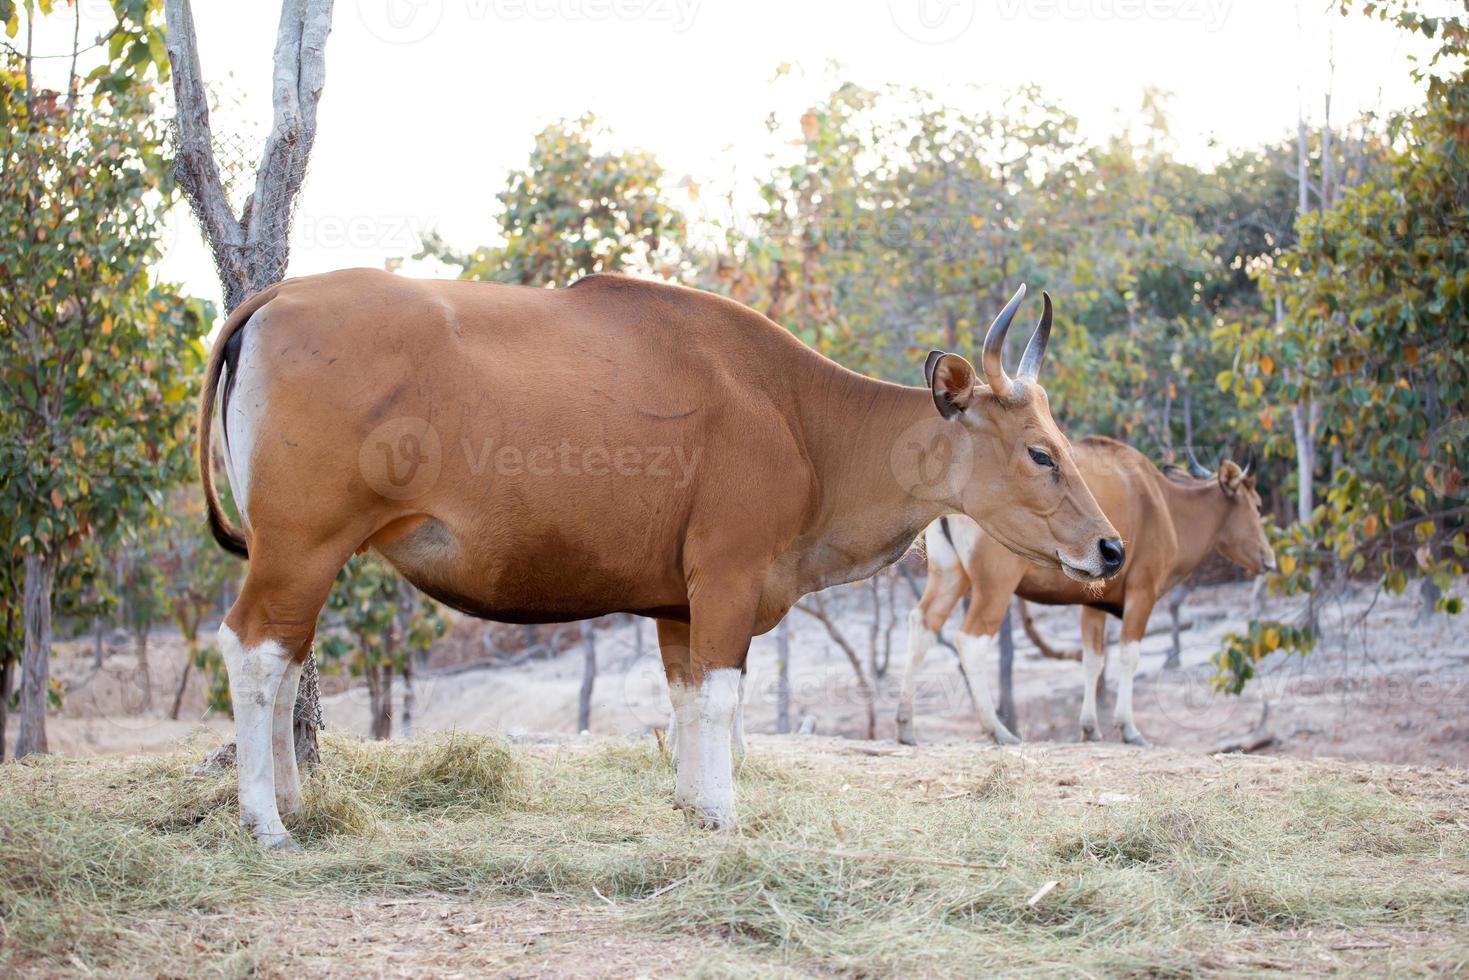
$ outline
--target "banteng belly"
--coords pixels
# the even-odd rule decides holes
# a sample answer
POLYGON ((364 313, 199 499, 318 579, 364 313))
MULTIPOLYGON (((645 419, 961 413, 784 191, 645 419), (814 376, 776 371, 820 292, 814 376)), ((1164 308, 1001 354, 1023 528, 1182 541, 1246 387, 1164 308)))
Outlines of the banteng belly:
POLYGON ((457 532, 447 523, 431 516, 392 542, 373 544, 414 586, 446 605, 478 618, 508 623, 544 623, 574 621, 619 612, 631 612, 683 620, 688 618, 686 592, 673 574, 655 574, 668 563, 649 555, 640 576, 625 555, 613 556, 554 528, 501 528, 489 533, 457 532))

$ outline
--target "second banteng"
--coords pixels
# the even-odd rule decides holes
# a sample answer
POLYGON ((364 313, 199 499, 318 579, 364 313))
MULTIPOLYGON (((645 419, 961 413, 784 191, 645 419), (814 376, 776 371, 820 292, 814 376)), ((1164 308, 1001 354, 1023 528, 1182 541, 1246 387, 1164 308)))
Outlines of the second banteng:
POLYGON ((424 592, 465 613, 504 622, 555 622, 628 612, 654 618, 678 727, 674 803, 708 827, 735 820, 730 736, 750 638, 773 627, 802 594, 869 575, 901 555, 925 526, 944 514, 964 514, 1023 556, 1086 583, 1114 574, 1124 559, 1119 538, 1087 488, 1035 378, 1050 328, 1050 301, 1015 379, 1003 372, 999 351, 1024 289, 1002 311, 986 338, 983 381, 962 356, 930 354, 927 388, 904 387, 859 376, 826 359, 753 310, 712 294, 612 276, 594 276, 559 291, 460 281, 421 281, 356 270, 285 281, 244 302, 224 324, 211 357, 202 398, 200 460, 212 528, 223 546, 249 557, 249 574, 219 633, 235 710, 242 825, 268 845, 291 842, 282 818, 302 805, 290 720, 300 672, 333 577, 351 554, 373 547, 424 592), (213 492, 208 452, 215 395, 219 396, 227 471, 244 527, 230 527, 213 492))
POLYGON ((960 517, 947 522, 947 533, 936 521, 925 538, 929 571, 925 592, 910 616, 909 656, 897 714, 898 740, 916 745, 913 717, 918 670, 950 613, 967 592, 971 599, 956 642, 977 706, 981 724, 1003 745, 1020 740, 999 720, 987 681, 1001 623, 1014 595, 1039 604, 1080 605, 1084 680, 1081 726, 1084 739, 1099 739, 1094 691, 1104 666, 1104 640, 1107 614, 1121 618, 1120 670, 1115 717, 1125 742, 1143 743, 1133 717, 1133 679, 1139 663, 1141 639, 1156 601, 1215 551, 1253 575, 1276 566, 1261 519, 1253 469, 1227 460, 1216 474, 1206 471, 1190 456, 1193 476, 1172 467, 1160 472, 1141 452, 1114 440, 1091 436, 1075 443, 1075 462, 1106 513, 1129 543, 1122 572, 1104 585, 1074 582, 1011 552, 980 527, 960 517))

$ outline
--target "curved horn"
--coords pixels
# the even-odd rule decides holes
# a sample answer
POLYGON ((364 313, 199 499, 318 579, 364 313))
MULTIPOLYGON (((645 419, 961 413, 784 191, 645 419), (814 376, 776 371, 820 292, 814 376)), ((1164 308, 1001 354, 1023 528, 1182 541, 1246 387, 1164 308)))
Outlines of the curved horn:
POLYGON ((1013 392, 1013 382, 1004 370, 1002 356, 1005 340, 1013 317, 1026 292, 1026 286, 1022 284, 988 329, 983 348, 982 367, 988 383, 996 395, 1003 400, 1008 399, 1013 392))
POLYGON ((1194 453, 1192 446, 1189 446, 1186 453, 1190 474, 1197 478, 1204 479, 1212 479, 1217 475, 1205 467, 1198 461, 1194 453))
POLYGON ((1017 378, 1021 380, 1033 381, 1037 378, 1039 369, 1047 347, 1052 325, 1053 306, 1049 293, 1043 290, 1043 314, 1027 345, 1018 370, 1017 378))
POLYGON ((1256 451, 1252 448, 1242 469, 1242 477, 1247 478, 1253 474, 1256 468, 1258 459, 1256 451))

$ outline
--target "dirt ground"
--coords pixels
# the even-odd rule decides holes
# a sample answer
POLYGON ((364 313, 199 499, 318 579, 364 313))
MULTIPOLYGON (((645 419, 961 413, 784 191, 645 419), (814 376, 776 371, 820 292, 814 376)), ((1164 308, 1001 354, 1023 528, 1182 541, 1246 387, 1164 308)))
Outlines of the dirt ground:
MULTIPOLYGON (((1308 656, 1276 655, 1260 665, 1259 675, 1238 698, 1211 689, 1209 659, 1226 631, 1242 629, 1249 619, 1249 582, 1198 588, 1183 606, 1182 667, 1171 671, 1162 666, 1171 642, 1166 609, 1155 611, 1136 684, 1137 724, 1155 747, 1211 752, 1260 728, 1274 738, 1263 754, 1469 766, 1469 622, 1439 614, 1420 621, 1417 597, 1358 592, 1325 609, 1325 638, 1308 656)), ((230 721, 205 709, 204 681, 195 670, 188 682, 178 722, 167 718, 184 660, 184 644, 176 632, 159 630, 150 640, 151 710, 141 711, 142 694, 131 643, 119 634, 106 643, 102 669, 96 670, 91 638, 60 644, 53 670, 70 688, 61 713, 47 724, 53 750, 70 756, 161 751, 202 727, 225 735, 230 721)), ((515 739, 573 733, 583 666, 580 643, 558 657, 471 671, 430 672, 416 683, 417 716, 407 722, 415 733, 450 730, 503 734, 515 739)), ((667 697, 652 623, 620 622, 597 631, 599 669, 590 726, 593 734, 634 735, 667 724, 667 697)), ((861 737, 866 712, 847 660, 822 624, 798 611, 791 613, 791 724, 807 720, 817 733, 861 737)), ((1015 681, 1019 733, 1029 741, 1074 741, 1079 737, 1080 664, 1041 657, 1017 627, 1015 681)), ((983 740, 954 655, 928 657, 920 672, 916 711, 918 735, 926 744, 983 740)), ((746 727, 751 733, 774 732, 777 696, 776 638, 773 632, 752 643, 746 692, 746 727)), ((878 739, 890 742, 906 653, 907 594, 899 590, 888 668, 875 684, 878 739)), ((365 734, 368 715, 366 689, 341 676, 325 678, 324 715, 329 728, 365 734)), ((850 587, 826 593, 826 606, 865 661, 873 617, 867 591, 850 587)), ((1058 649, 1080 645, 1075 609, 1031 607, 1042 634, 1058 649)), ((1262 615, 1285 619, 1295 616, 1300 601, 1265 597, 1262 615)), ((395 734, 403 731, 401 684, 396 699, 395 734)), ((957 615, 944 634, 957 630, 957 615)))

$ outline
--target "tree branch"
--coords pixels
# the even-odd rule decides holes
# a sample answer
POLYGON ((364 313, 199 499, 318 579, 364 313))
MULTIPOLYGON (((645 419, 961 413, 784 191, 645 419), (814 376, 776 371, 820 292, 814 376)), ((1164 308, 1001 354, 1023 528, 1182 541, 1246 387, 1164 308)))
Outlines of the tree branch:
POLYGON ((250 252, 251 278, 256 289, 283 276, 289 252, 289 229, 292 205, 303 179, 316 132, 317 106, 324 84, 326 39, 331 25, 332 0, 284 0, 278 31, 273 78, 273 125, 256 179, 246 236, 250 252))
POLYGON ((244 231, 228 203, 213 152, 207 95, 203 86, 190 0, 165 0, 166 46, 171 65, 176 107, 177 156, 175 166, 177 179, 188 197, 214 254, 217 268, 225 287, 226 305, 232 307, 246 297, 234 294, 244 288, 245 278, 239 254, 245 243, 244 231))

